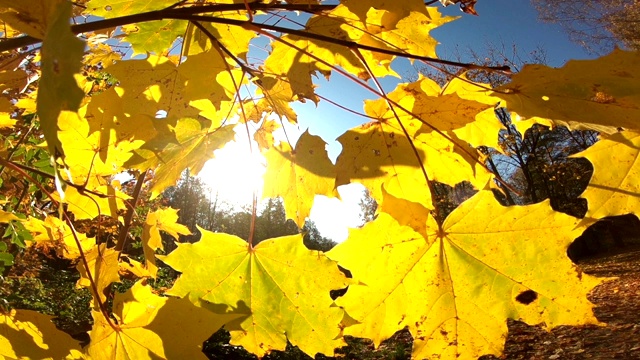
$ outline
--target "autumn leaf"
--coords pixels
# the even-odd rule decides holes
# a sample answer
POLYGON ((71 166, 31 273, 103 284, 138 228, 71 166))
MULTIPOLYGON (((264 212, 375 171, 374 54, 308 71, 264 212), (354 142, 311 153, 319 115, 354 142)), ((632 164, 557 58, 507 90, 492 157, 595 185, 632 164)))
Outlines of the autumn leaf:
POLYGON ((326 143, 319 137, 311 135, 307 131, 299 138, 294 151, 289 144, 282 142, 279 146, 271 148, 265 155, 268 165, 264 178, 263 198, 282 197, 284 202, 285 211, 288 217, 293 219, 299 227, 303 226, 306 219, 309 215, 315 195, 335 196, 335 169, 325 149, 326 143))
POLYGON ((83 359, 80 344, 69 335, 58 329, 52 321, 52 316, 41 314, 31 310, 12 310, 7 313, 0 312, 0 359, 44 359, 48 360, 63 359, 83 359))
POLYGON ((373 198, 380 203, 383 199, 381 187, 385 183, 386 190, 398 198, 413 199, 417 191, 421 194, 416 201, 428 208, 433 208, 428 191, 427 179, 450 184, 455 184, 466 180, 471 182, 478 187, 484 186, 490 177, 489 172, 484 168, 477 152, 465 142, 457 139, 455 133, 449 133, 447 138, 435 131, 418 133, 423 124, 417 120, 403 120, 403 125, 411 138, 407 138, 396 120, 386 122, 372 122, 350 130, 337 139, 343 145, 343 149, 336 162, 337 175, 336 180, 337 186, 354 182, 360 183, 369 189, 373 198))
POLYGON ((507 108, 525 118, 537 117, 550 119, 557 125, 566 125, 573 129, 593 129, 611 134, 618 127, 629 129, 639 129, 638 120, 640 113, 640 98, 636 86, 640 69, 640 53, 616 49, 609 55, 593 60, 570 60, 562 68, 556 69, 541 65, 526 65, 519 74, 514 75, 511 82, 496 89, 492 94, 505 100, 507 108))
POLYGON ((198 110, 189 106, 185 94, 185 89, 187 81, 178 71, 178 67, 170 58, 157 55, 150 55, 147 59, 122 61, 110 66, 107 71, 119 80, 119 87, 123 88, 123 110, 130 114, 142 114, 154 117, 160 111, 166 112, 166 117, 176 119, 184 117, 192 117, 198 115, 198 110))
POLYGON ((261 357, 273 350, 284 350, 288 341, 310 355, 318 353, 333 355, 334 348, 344 345, 338 326, 344 314, 340 308, 332 306, 333 302, 328 291, 345 287, 348 283, 335 264, 319 252, 309 250, 303 245, 301 234, 262 241, 252 250, 247 242, 235 236, 198 229, 203 233, 200 241, 193 244, 178 244, 178 248, 160 260, 183 274, 168 293, 179 296, 187 296, 195 302, 204 300, 216 304, 242 304, 244 308, 238 309, 249 317, 225 324, 232 335, 231 344, 242 346, 249 351, 261 357))
POLYGON ((273 132, 277 130, 281 126, 274 120, 270 120, 265 118, 262 123, 260 127, 254 134, 254 139, 258 145, 262 149, 271 149, 274 145, 274 139, 273 132))
POLYGON ((141 170, 154 169, 154 179, 151 187, 152 199, 158 196, 163 189, 176 183, 185 168, 189 168, 193 173, 198 173, 203 167, 205 162, 212 158, 214 150, 221 148, 235 138, 234 125, 221 125, 217 128, 214 123, 208 128, 202 128, 202 124, 198 120, 187 118, 179 120, 174 129, 175 139, 170 142, 160 141, 136 150, 137 156, 130 161, 129 165, 141 170), (160 147, 156 148, 157 143, 160 147))
POLYGON ((150 11, 163 9, 175 4, 175 0, 143 1, 136 1, 132 2, 127 0, 91 0, 86 5, 86 14, 108 18, 119 17, 127 15, 150 11))
MULTIPOLYGON (((505 103, 501 98, 496 95, 492 89, 490 84, 470 81, 464 73, 450 80, 443 89, 443 93, 448 94, 455 94, 463 99, 476 101, 487 105, 487 109, 481 112, 476 115, 476 121, 469 124, 464 128, 456 131, 459 136, 464 139, 475 145, 482 144, 496 149, 500 149, 496 134, 502 126, 496 124, 497 120, 494 111, 495 107, 504 107, 505 103)), ((510 112, 512 123, 518 131, 522 134, 528 129, 535 124, 539 124, 550 127, 554 126, 551 120, 538 117, 531 117, 526 120, 514 112, 510 112)))
POLYGON ((78 246, 79 241, 81 248, 85 254, 97 244, 95 238, 89 238, 83 233, 76 232, 74 237, 73 230, 65 222, 53 216, 47 216, 44 221, 33 217, 28 218, 22 222, 25 228, 32 234, 32 239, 27 243, 30 245, 42 246, 42 247, 55 249, 57 254, 65 259, 76 260, 82 255, 78 246), (76 243, 76 236, 78 240, 76 243))
MULTIPOLYGON (((252 40, 257 37, 256 32, 239 27, 220 23, 201 23, 201 25, 211 33, 219 42, 223 46, 240 59, 247 60, 247 54, 249 50, 249 45, 252 40)), ((201 53, 209 50, 213 46, 209 37, 198 28, 190 25, 186 33, 183 48, 183 55, 189 56, 201 53)), ((236 12, 219 12, 217 16, 224 19, 241 20, 248 20, 248 15, 236 12)))
POLYGON ((155 261, 155 251, 158 249, 164 249, 163 246, 160 231, 164 231, 178 241, 179 235, 190 235, 191 233, 187 227, 177 223, 178 219, 178 210, 170 208, 156 210, 148 214, 143 227, 142 241, 143 249, 145 255, 146 267, 151 275, 154 279, 158 270, 155 261))
POLYGON ((106 244, 104 243, 94 247, 89 251, 85 253, 85 259, 88 264, 91 275, 98 291, 98 295, 94 293, 89 276, 83 262, 79 262, 76 268, 79 272, 81 277, 76 284, 80 287, 86 287, 90 289, 94 298, 93 303, 93 309, 99 308, 96 298, 99 298, 103 305, 106 301, 106 291, 113 282, 120 282, 119 269, 119 252, 111 248, 107 248, 106 244))
MULTIPOLYGON (((407 325, 415 340, 412 358, 446 358, 475 359, 484 354, 500 355, 507 334, 506 319, 516 319, 531 324, 545 323, 548 329, 561 325, 597 324, 592 312, 593 305, 586 299, 586 294, 603 280, 579 273, 566 255, 567 247, 582 231, 576 227, 578 219, 553 211, 547 201, 538 204, 518 207, 502 207, 495 200, 491 191, 481 191, 452 212, 440 228, 425 207, 421 212, 425 228, 398 223, 391 215, 383 212, 372 222, 359 229, 351 231, 349 239, 329 252, 328 256, 350 271, 361 285, 352 285, 338 304, 359 323, 345 329, 345 334, 373 339, 376 345, 407 325), (489 208, 493 211, 476 211, 489 208)), ((417 224, 418 204, 404 201, 406 205, 387 208, 407 220, 404 209, 410 207, 414 214, 409 224, 417 224)))
POLYGON ((434 81, 421 75, 416 82, 399 84, 396 89, 387 94, 387 98, 392 101, 391 106, 386 99, 369 100, 365 102, 365 113, 384 122, 396 123, 396 118, 411 125, 410 120, 419 120, 422 124, 421 129, 416 133, 429 133, 436 129, 443 132, 452 132, 475 147, 482 145, 498 148, 498 133, 502 126, 493 112, 493 107, 488 108, 485 103, 461 97, 455 92, 462 81, 455 78, 442 88, 434 81))
POLYGON ((126 209, 125 201, 131 198, 121 190, 117 184, 100 184, 96 178, 91 178, 82 191, 75 187, 67 187, 63 200, 57 192, 53 196, 56 200, 68 204, 67 209, 74 214, 76 220, 93 219, 101 215, 118 218, 120 211, 126 209))
POLYGON ((56 151, 63 155, 62 144, 58 137, 58 117, 63 111, 73 112, 77 111, 84 96, 84 92, 79 87, 74 75, 79 72, 84 51, 84 43, 71 33, 69 21, 71 14, 71 3, 64 1, 57 1, 55 6, 51 4, 53 10, 47 17, 49 21, 41 50, 42 58, 41 62, 42 76, 39 82, 39 88, 37 102, 37 109, 40 122, 40 128, 44 134, 51 155, 56 157, 56 151))
POLYGON ((581 197, 586 198, 588 205, 586 217, 592 219, 598 219, 610 216, 624 215, 629 213, 640 214, 640 169, 638 165, 638 160, 640 144, 640 133, 632 131, 625 131, 604 137, 585 151, 572 155, 572 157, 585 157, 593 164, 594 169, 592 177, 581 197))
POLYGON ((86 352, 94 360, 109 359, 203 359, 207 358, 202 351, 202 343, 225 323, 241 316, 236 314, 217 314, 194 305, 186 299, 178 299, 159 296, 153 293, 150 287, 138 282, 124 294, 116 293, 113 303, 113 314, 117 321, 117 329, 112 327, 101 312, 93 311, 94 324, 90 334, 91 340, 86 352))
MULTIPOLYGON (((98 94, 92 96, 84 114, 86 122, 74 123, 68 129, 70 138, 64 140, 66 146, 73 150, 73 155, 79 156, 92 157, 91 162, 93 167, 99 167, 100 163, 96 164, 93 158, 96 153, 101 161, 106 164, 116 164, 120 165, 132 155, 130 152, 139 148, 157 135, 154 124, 154 117, 143 114, 132 115, 125 112, 125 106, 123 98, 124 90, 118 87, 113 87, 98 94)), ((104 171, 95 171, 99 174, 105 175, 114 170, 114 166, 112 165, 104 171)), ((91 161, 81 158, 77 166, 91 161)), ((68 157, 65 163, 70 164, 68 157)))
POLYGON ((127 34, 123 39, 130 43, 134 51, 134 55, 151 53, 167 55, 172 45, 177 38, 184 35, 187 28, 188 22, 183 20, 162 20, 158 21, 150 21, 134 25, 130 25, 123 27, 123 31, 127 34))
POLYGON ((0 19, 11 26, 15 31, 29 35, 40 39, 44 38, 47 29, 51 22, 56 18, 51 16, 56 7, 64 2, 58 0, 45 2, 37 0, 26 0, 17 2, 6 0, 1 0, 0 3, 2 10, 0 10, 0 19))

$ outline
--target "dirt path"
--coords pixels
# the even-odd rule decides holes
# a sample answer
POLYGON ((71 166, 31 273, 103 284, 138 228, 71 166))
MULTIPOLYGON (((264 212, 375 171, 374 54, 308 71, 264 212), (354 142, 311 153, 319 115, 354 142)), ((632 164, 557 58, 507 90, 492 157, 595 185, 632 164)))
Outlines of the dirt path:
POLYGON ((558 359, 564 360, 583 359, 640 359, 640 248, 632 251, 590 259, 579 264, 585 273, 600 277, 618 277, 618 279, 602 284, 593 290, 589 298, 596 306, 594 312, 599 321, 608 324, 604 327, 594 326, 573 327, 569 326, 559 327, 548 333, 539 327, 530 326, 516 321, 509 321, 509 333, 505 347, 505 354, 500 358, 489 356, 482 357, 481 360, 496 359, 549 360, 558 359))

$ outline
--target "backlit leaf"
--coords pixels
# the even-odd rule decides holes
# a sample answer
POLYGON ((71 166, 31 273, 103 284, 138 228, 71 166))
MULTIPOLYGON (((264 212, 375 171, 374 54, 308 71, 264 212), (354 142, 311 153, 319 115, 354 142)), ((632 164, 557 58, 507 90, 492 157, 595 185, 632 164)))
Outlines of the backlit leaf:
POLYGON ((202 351, 202 343, 225 323, 239 316, 234 314, 217 314, 194 305, 186 299, 178 299, 158 296, 152 293, 151 288, 138 282, 124 294, 117 293, 113 302, 113 314, 118 321, 116 330, 109 324, 102 313, 97 311, 93 311, 94 325, 90 332, 91 342, 86 350, 88 354, 94 360, 109 359, 203 359, 207 358, 202 351))
POLYGON ((640 153, 640 133, 631 131, 620 132, 605 137, 583 152, 573 155, 573 157, 585 157, 594 165, 593 175, 581 197, 586 198, 588 202, 588 208, 586 216, 593 219, 598 219, 609 216, 624 215, 629 213, 640 214, 640 168, 638 164, 638 157, 640 153))
POLYGON ((120 281, 118 261, 119 253, 112 248, 107 248, 106 243, 104 243, 92 248, 92 249, 84 254, 89 267, 89 270, 96 285, 98 292, 97 296, 94 292, 83 261, 78 263, 77 268, 81 276, 77 283, 78 286, 86 287, 90 289, 94 297, 93 304, 94 309, 98 309, 98 302, 95 300, 98 296, 102 303, 106 302, 106 291, 112 283, 120 281))
POLYGON ((320 137, 310 135, 307 131, 301 135, 293 151, 289 144, 283 142, 278 146, 271 149, 265 154, 268 164, 267 171, 264 177, 265 181, 263 193, 264 198, 277 197, 282 197, 287 217, 293 219, 301 228, 304 224, 305 220, 309 215, 315 195, 335 196, 335 168, 328 156, 325 148, 326 144, 320 137))
POLYGON ((144 54, 149 53, 162 54, 167 55, 174 41, 180 36, 183 36, 187 28, 187 21, 181 20, 160 20, 158 21, 150 21, 124 27, 123 31, 128 34, 123 39, 131 44, 134 50, 134 54, 144 54))
POLYGON ((162 239, 159 231, 164 231, 178 241, 179 235, 190 235, 191 233, 187 227, 177 223, 178 219, 177 210, 170 208, 160 209, 154 212, 148 214, 143 229, 142 242, 146 263, 146 267, 151 275, 154 279, 157 272, 157 267, 155 264, 155 250, 159 249, 163 249, 162 239))
POLYGON ((515 75, 510 83, 495 89, 494 95, 505 100, 507 108, 524 118, 537 117, 550 119, 559 125, 567 125, 572 128, 589 128, 610 133, 619 127, 630 129, 640 129, 638 119, 640 115, 640 93, 636 86, 640 71, 640 53, 616 49, 610 54, 595 60, 571 60, 561 68, 556 69, 541 65, 526 65, 520 73, 515 75))
POLYGON ((84 43, 71 33, 69 21, 71 13, 71 3, 64 1, 58 1, 56 6, 52 5, 53 11, 48 16, 49 22, 42 46, 41 53, 42 58, 41 62, 42 76, 39 82, 39 88, 37 102, 37 109, 40 122, 40 128, 44 134, 51 155, 55 156, 57 151, 63 155, 62 146, 57 134, 58 128, 58 116, 65 111, 73 112, 77 111, 84 96, 84 92, 80 88, 74 76, 80 70, 84 49, 84 43))
POLYGON ((178 248, 161 260, 181 273, 181 276, 170 291, 172 295, 187 296, 194 301, 204 300, 213 303, 238 304, 239 311, 246 314, 247 318, 228 323, 225 327, 231 331, 231 344, 240 345, 260 357, 273 350, 284 350, 288 341, 310 355, 321 353, 332 355, 335 348, 343 345, 339 325, 344 313, 340 308, 332 306, 333 302, 329 296, 329 290, 344 288, 347 284, 346 279, 333 262, 317 251, 308 250, 303 244, 301 234, 262 241, 252 250, 244 240, 232 235, 214 233, 201 229, 202 237, 199 242, 192 244, 178 244, 178 248))
POLYGON ((175 134, 175 142, 164 143, 160 142, 163 148, 143 148, 136 151, 139 157, 132 160, 131 165, 143 170, 154 169, 154 180, 151 190, 153 199, 163 190, 176 182, 185 168, 189 168, 194 173, 198 173, 203 167, 205 162, 212 158, 214 150, 221 148, 235 137, 234 125, 224 125, 216 128, 212 126, 208 129, 203 129, 201 124, 198 120, 187 118, 179 120, 174 130, 175 134))
POLYGON ((29 310, 12 310, 4 314, 0 312, 0 359, 41 359, 45 360, 66 359, 83 359, 79 343, 66 333, 57 329, 52 321, 52 317, 29 310))
MULTIPOLYGON (((63 221, 53 216, 47 216, 44 221, 31 217, 23 222, 24 227, 32 234, 32 242, 36 245, 55 249, 57 254, 62 257, 71 260, 77 260, 81 254, 71 228, 63 221)), ((97 244, 94 238, 87 238, 86 234, 76 232, 76 236, 85 254, 97 244)))
MULTIPOLYGON (((345 329, 345 334, 373 339, 376 345, 407 325, 414 338, 413 358, 441 358, 475 359, 484 354, 500 355, 507 334, 506 319, 516 319, 532 324, 545 323, 548 329, 562 324, 573 325, 598 323, 592 313, 592 306, 585 295, 602 280, 579 273, 566 255, 567 247, 582 231, 575 229, 578 219, 552 211, 548 201, 533 205, 516 207, 500 207, 490 191, 481 191, 452 212, 440 229, 425 207, 422 211, 426 229, 402 225, 386 213, 380 213, 377 219, 358 230, 352 230, 350 238, 329 252, 328 256, 350 271, 362 285, 352 285, 338 303, 359 323, 345 329), (532 301, 518 301, 523 293, 536 294, 532 301), (493 211, 476 211, 490 207, 493 211)), ((392 210, 402 215, 404 207, 397 207, 392 210)))

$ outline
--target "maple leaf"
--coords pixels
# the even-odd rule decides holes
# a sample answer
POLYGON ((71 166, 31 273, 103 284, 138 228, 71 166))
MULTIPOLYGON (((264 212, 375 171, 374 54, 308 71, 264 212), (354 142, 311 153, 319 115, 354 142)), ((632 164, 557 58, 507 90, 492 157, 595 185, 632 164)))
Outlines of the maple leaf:
POLYGON ((274 120, 270 120, 265 118, 262 123, 260 127, 254 134, 254 139, 258 145, 262 149, 269 149, 273 147, 274 143, 274 139, 273 132, 277 130, 281 126, 274 120))
POLYGON ((23 33, 41 39, 45 37, 47 28, 54 18, 51 17, 52 12, 55 11, 55 7, 64 2, 59 0, 46 2, 38 0, 26 0, 17 2, 6 0, 0 0, 0 19, 11 26, 17 33, 23 33))
POLYGON ((58 138, 58 117, 62 111, 76 112, 85 94, 79 86, 74 76, 80 70, 81 62, 84 52, 84 42, 77 38, 70 30, 71 3, 64 1, 55 1, 50 3, 51 13, 46 17, 49 21, 41 50, 41 61, 42 75, 40 80, 37 101, 37 109, 40 122, 40 128, 45 136, 51 156, 56 156, 56 151, 64 155, 61 142, 58 138))
POLYGON ((80 262, 76 267, 81 276, 77 283, 79 287, 86 287, 90 289, 93 297, 94 297, 93 304, 94 309, 99 309, 98 303, 95 299, 99 298, 103 304, 106 302, 106 291, 112 283, 120 281, 119 270, 119 252, 111 248, 107 248, 106 243, 93 247, 90 251, 85 252, 85 259, 88 264, 90 272, 98 290, 98 294, 95 294, 87 273, 84 262, 80 262))
POLYGON ((373 198, 378 202, 382 202, 382 184, 386 185, 386 190, 398 197, 414 200, 416 192, 422 194, 417 200, 425 207, 433 208, 427 182, 421 167, 423 166, 430 180, 451 184, 455 184, 466 180, 481 188, 490 177, 489 172, 484 168, 477 152, 465 142, 458 139, 454 133, 447 133, 449 139, 434 131, 419 133, 423 123, 417 120, 407 120, 402 122, 411 138, 407 138, 401 128, 393 122, 372 122, 350 130, 337 139, 344 147, 336 162, 336 186, 358 181, 369 189, 373 198))
POLYGON ((0 359, 44 359, 48 360, 63 359, 83 359, 79 343, 66 333, 57 329, 52 320, 52 316, 41 314, 31 310, 12 310, 7 313, 0 312, 0 359))
POLYGON ((175 139, 171 142, 160 141, 136 150, 138 156, 130 160, 129 165, 141 170, 154 169, 154 181, 151 187, 152 199, 158 196, 162 190, 176 182, 185 168, 189 168, 194 173, 198 173, 203 167, 205 162, 212 158, 214 150, 221 148, 235 138, 234 125, 220 125, 212 124, 209 128, 202 129, 202 125, 197 119, 183 118, 178 121, 174 129, 175 139))
POLYGON ((579 273, 566 255, 567 248, 582 229, 575 229, 578 219, 553 211, 547 201, 535 205, 506 207, 499 206, 491 191, 481 191, 453 211, 439 228, 428 209, 399 198, 395 207, 385 207, 386 211, 393 210, 394 216, 383 212, 372 222, 357 230, 351 230, 349 239, 326 254, 348 270, 361 285, 351 285, 345 296, 336 302, 359 323, 345 329, 345 334, 373 339, 376 345, 407 325, 414 338, 413 358, 444 358, 475 359, 484 354, 500 355, 507 332, 506 319, 517 319, 530 324, 545 323, 548 329, 560 325, 598 324, 592 313, 592 305, 586 298, 587 293, 603 280, 579 273), (394 217, 403 219, 409 226, 397 222, 394 217), (404 210, 411 209, 411 216, 404 210))
POLYGON ((169 20, 150 21, 132 25, 124 26, 122 30, 127 34, 123 39, 130 43, 134 51, 133 55, 151 53, 167 55, 171 46, 178 37, 183 36, 187 28, 188 22, 183 20, 175 20, 171 19, 169 20))
POLYGON ((263 198, 283 197, 285 211, 288 217, 293 219, 301 228, 310 212, 315 195, 335 196, 335 167, 329 158, 325 148, 326 144, 320 137, 314 136, 305 131, 300 137, 294 151, 286 142, 281 142, 279 146, 271 148, 265 155, 268 165, 264 178, 263 198))
POLYGON ((110 128, 102 132, 97 129, 90 133, 90 125, 83 116, 85 107, 79 112, 62 111, 58 120, 58 137, 66 154, 64 162, 71 171, 71 180, 77 183, 82 183, 87 178, 93 176, 110 176, 122 171, 122 165, 134 154, 130 151, 135 147, 128 143, 120 145, 116 144, 116 139, 110 135, 110 128))
POLYGON ((589 148, 582 152, 573 155, 570 157, 585 157, 593 164, 594 169, 592 177, 581 197, 587 199, 588 205, 586 218, 597 219, 609 216, 623 215, 629 213, 640 214, 640 169, 638 165, 638 160, 640 144, 640 133, 633 131, 625 131, 604 137, 589 148))
POLYGON ((178 119, 182 117, 197 116, 198 110, 189 106, 185 93, 186 79, 179 73, 178 68, 169 58, 157 55, 149 55, 147 59, 120 61, 110 66, 107 71, 119 80, 119 85, 123 90, 123 110, 129 114, 143 114, 155 117, 159 111, 165 111, 168 118, 178 119))
MULTIPOLYGON (((125 106, 123 98, 124 89, 117 87, 113 87, 105 91, 91 97, 91 102, 87 105, 85 117, 87 123, 74 124, 69 135, 72 139, 66 139, 65 145, 75 150, 96 152, 104 164, 114 163, 119 165, 131 156, 130 152, 138 148, 155 137, 158 133, 155 129, 153 117, 145 114, 130 115, 125 112, 125 106), (75 141, 87 144, 79 146, 75 141), (82 146, 90 148, 84 150, 82 146)), ((109 174, 113 169, 113 164, 104 174, 109 174)), ((84 156, 92 156, 88 152, 84 156)), ((84 159, 84 163, 90 162, 84 159)), ((68 166, 69 160, 65 160, 68 166)))
POLYGON ((130 196, 120 190, 118 182, 116 180, 113 185, 109 184, 101 184, 97 179, 92 177, 82 191, 74 187, 69 187, 65 190, 63 200, 57 192, 53 194, 53 198, 58 201, 68 204, 67 209, 74 214, 76 220, 93 219, 101 215, 117 218, 120 210, 126 209, 125 200, 130 199, 130 196))
POLYGON ((457 85, 463 81, 451 82, 442 88, 434 81, 421 75, 416 82, 399 84, 396 89, 387 94, 388 99, 398 105, 391 109, 386 99, 369 100, 365 102, 365 112, 369 115, 382 121, 395 122, 396 117, 403 121, 416 119, 423 123, 421 129, 417 133, 431 133, 434 128, 444 132, 451 131, 475 147, 482 145, 498 147, 498 133, 502 126, 493 112, 493 108, 487 109, 487 104, 461 97, 456 93, 457 85))
MULTIPOLYGON (((454 78, 446 84, 443 90, 443 94, 450 94, 454 93, 463 99, 471 100, 491 106, 476 115, 476 121, 469 124, 462 129, 455 131, 461 138, 465 139, 476 146, 482 144, 496 149, 500 149, 496 134, 502 126, 496 124, 497 120, 494 111, 494 107, 504 107, 504 101, 493 92, 490 84, 473 82, 467 79, 466 74, 461 74, 454 78)), ((521 134, 535 124, 539 124, 550 127, 553 127, 553 122, 547 119, 536 117, 532 117, 526 120, 514 112, 510 112, 512 123, 521 134)))
MULTIPOLYGON (((53 216, 47 216, 44 221, 38 219, 33 217, 30 217, 22 222, 24 226, 32 235, 32 239, 27 243, 47 247, 51 247, 55 248, 58 255, 69 260, 77 260, 81 254, 71 228, 63 221, 53 216)), ((83 252, 85 253, 95 246, 96 242, 94 238, 87 238, 86 234, 75 232, 83 252)))
MULTIPOLYGON (((201 25, 211 33, 219 42, 224 47, 240 59, 247 60, 247 54, 249 50, 249 44, 257 35, 255 31, 251 31, 240 27, 225 24, 211 23, 201 23, 201 25)), ((189 56, 201 53, 211 49, 212 46, 210 38, 197 27, 190 25, 185 35, 185 39, 183 47, 183 55, 189 56)), ((243 20, 248 20, 248 15, 236 12, 218 12, 216 16, 224 19, 243 20)))
POLYGON ((86 5, 85 14, 107 18, 119 17, 138 13, 164 9, 175 4, 174 0, 135 1, 122 0, 91 0, 86 5))
POLYGON ((203 235, 199 242, 192 244, 178 244, 178 248, 160 260, 182 273, 169 293, 173 295, 186 296, 196 302, 203 300, 213 303, 230 304, 242 304, 246 309, 239 309, 249 317, 228 323, 224 326, 231 332, 231 343, 241 346, 260 357, 273 350, 284 350, 288 341, 310 355, 320 353, 333 355, 334 348, 345 345, 340 336, 339 324, 343 316, 342 310, 334 306, 328 291, 345 287, 348 283, 335 264, 319 252, 309 250, 303 245, 301 234, 262 241, 252 250, 247 242, 233 235, 214 233, 198 228, 203 235))
POLYGON ((593 129, 611 134, 617 128, 640 129, 637 119, 640 115, 640 99, 636 85, 639 80, 637 75, 640 70, 640 53, 616 49, 610 54, 595 60, 570 60, 562 68, 556 69, 541 65, 526 65, 519 74, 514 75, 510 83, 495 89, 494 95, 505 100, 507 108, 524 118, 537 117, 551 119, 556 125, 565 125, 574 129, 593 129))
POLYGON ((113 303, 113 314, 117 321, 117 328, 113 328, 101 312, 93 311, 94 324, 90 334, 91 340, 86 353, 94 360, 109 359, 206 359, 201 347, 203 342, 225 323, 242 315, 234 314, 217 314, 194 305, 186 299, 178 299, 158 296, 152 293, 152 289, 138 282, 124 294, 116 293, 113 303))
POLYGON ((178 210, 170 208, 165 209, 160 209, 154 212, 148 213, 143 229, 142 240, 143 248, 145 256, 146 266, 151 276, 155 278, 157 271, 157 267, 155 264, 155 250, 159 249, 163 249, 162 239, 159 231, 164 231, 178 241, 179 235, 190 235, 191 233, 187 227, 177 223, 178 219, 178 210))

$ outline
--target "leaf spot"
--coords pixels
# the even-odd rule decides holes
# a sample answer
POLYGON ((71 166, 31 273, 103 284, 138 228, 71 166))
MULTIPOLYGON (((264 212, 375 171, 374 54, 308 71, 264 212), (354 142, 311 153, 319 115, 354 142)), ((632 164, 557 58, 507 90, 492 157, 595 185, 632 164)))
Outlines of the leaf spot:
POLYGON ((536 300, 538 296, 536 292, 532 290, 527 290, 522 292, 517 296, 516 297, 516 301, 517 301, 525 305, 529 305, 530 304, 536 300))

